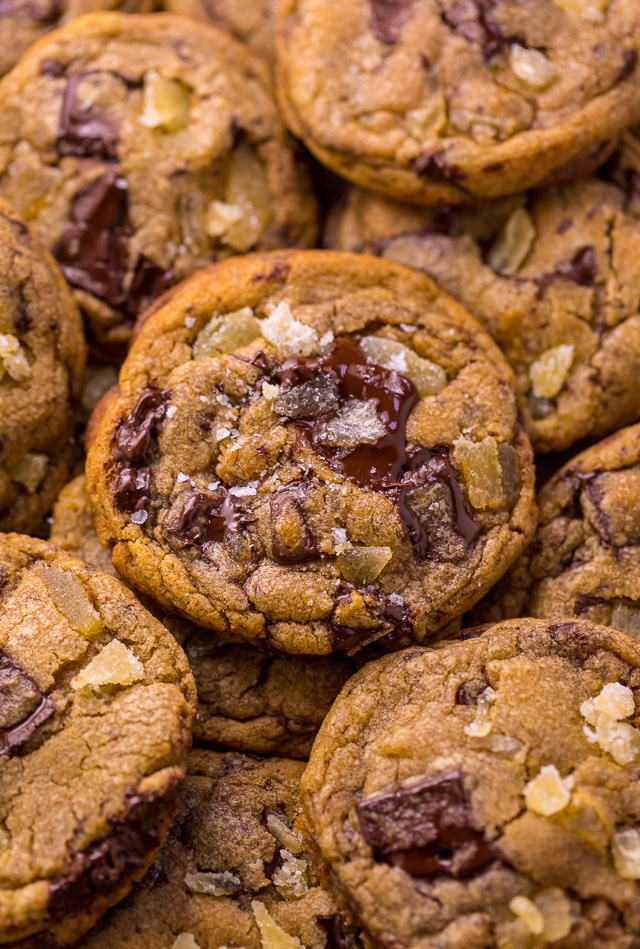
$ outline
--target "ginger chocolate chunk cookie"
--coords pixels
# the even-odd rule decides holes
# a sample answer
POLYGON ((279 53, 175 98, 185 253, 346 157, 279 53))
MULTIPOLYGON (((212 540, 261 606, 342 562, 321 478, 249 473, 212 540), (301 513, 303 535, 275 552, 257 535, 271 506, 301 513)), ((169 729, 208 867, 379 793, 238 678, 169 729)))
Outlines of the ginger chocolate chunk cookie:
POLYGON ((0 530, 33 531, 50 509, 55 496, 69 476, 73 453, 74 411, 80 400, 85 362, 85 344, 80 315, 57 266, 47 251, 36 240, 16 212, 0 199, 0 441, 0 530))
POLYGON ((583 621, 548 623, 524 618, 461 634, 468 640, 428 650, 415 647, 368 664, 345 687, 321 729, 301 785, 305 826, 340 898, 347 903, 374 946, 398 949, 533 949, 551 944, 568 949, 630 949, 640 941, 640 710, 640 644, 618 632, 583 621))
POLYGON ((95 353, 104 361, 124 348, 135 316, 171 284, 214 260, 249 250, 311 244, 315 233, 315 202, 276 109, 266 65, 231 37, 207 24, 169 14, 139 15, 103 13, 81 17, 37 43, 0 85, 0 192, 18 207, 56 257, 85 314, 95 353))
POLYGON ((355 934, 340 915, 332 896, 321 884, 294 828, 299 806, 298 793, 303 764, 279 758, 262 759, 238 754, 193 750, 187 760, 187 776, 179 800, 176 820, 153 867, 124 903, 112 911, 81 944, 81 949, 218 949, 235 946, 244 949, 357 949, 355 934))
MULTIPOLYGON (((636 420, 639 414, 638 375, 640 368, 640 276, 635 263, 640 253, 640 207, 631 200, 631 190, 594 177, 571 184, 523 194, 468 211, 430 210, 400 205, 359 189, 352 189, 346 202, 334 212, 324 240, 336 249, 368 251, 424 271, 472 312, 502 348, 513 369, 524 419, 536 452, 564 450, 580 439, 599 437, 636 420)), ((640 171, 640 156, 634 165, 640 171)))
MULTIPOLYGON (((356 668, 355 662, 342 655, 319 657, 274 655, 253 646, 223 642, 211 631, 157 611, 149 600, 144 603, 172 633, 186 652, 195 681, 198 694, 198 711, 194 724, 194 737, 199 741, 241 751, 307 759, 318 729, 339 691, 356 668)), ((87 496, 84 476, 78 476, 63 489, 54 507, 50 541, 89 564, 119 577, 112 563, 111 553, 100 545, 94 526, 94 515, 87 496)))
POLYGON ((639 116, 637 33, 640 18, 637 0, 358 0, 284 0, 278 8, 277 46, 280 95, 287 123, 321 161, 351 181, 394 198, 424 205, 457 204, 497 197, 551 181, 570 180, 599 166, 620 132, 639 116))
POLYGON ((239 257, 197 274, 170 295, 143 323, 120 374, 120 388, 98 410, 86 479, 101 544, 113 548, 113 565, 139 590, 228 640, 267 644, 283 652, 304 654, 351 653, 372 642, 391 649, 429 637, 482 595, 522 549, 534 523, 530 444, 519 424, 510 371, 498 349, 475 321, 427 278, 408 269, 364 256, 310 251, 239 257))
POLYGON ((518 561, 477 610, 478 619, 494 620, 526 614, 541 618, 579 617, 610 626, 640 639, 640 424, 620 431, 575 457, 556 473, 539 493, 540 520, 534 539, 518 561))
POLYGON ((130 889, 132 880, 143 876, 170 825, 190 743, 196 691, 185 655, 161 624, 117 581, 42 541, 13 534, 0 536, 0 678, 3 686, 0 719, 0 942, 21 947, 60 946, 71 944, 130 889))

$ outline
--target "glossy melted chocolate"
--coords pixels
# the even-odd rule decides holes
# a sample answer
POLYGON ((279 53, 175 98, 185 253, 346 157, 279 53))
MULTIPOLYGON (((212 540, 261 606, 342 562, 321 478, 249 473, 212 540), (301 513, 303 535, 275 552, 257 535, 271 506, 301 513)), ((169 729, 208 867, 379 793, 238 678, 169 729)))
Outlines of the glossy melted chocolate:
POLYGON ((163 423, 170 391, 147 388, 142 393, 135 406, 119 426, 114 439, 114 457, 118 465, 114 495, 116 505, 122 512, 131 513, 137 510, 147 510, 150 498, 150 471, 149 466, 152 443, 163 423))
POLYGON ((458 770, 426 779, 408 786, 398 786, 392 790, 360 800, 356 808, 363 836, 378 857, 415 877, 428 878, 442 874, 458 878, 474 875, 497 859, 497 855, 479 831, 475 829, 470 804, 464 789, 462 772, 458 770))
POLYGON ((254 520, 247 515, 243 508, 242 500, 226 493, 215 498, 211 498, 201 493, 197 492, 187 496, 180 515, 175 523, 166 527, 167 532, 178 538, 185 547, 197 547, 204 549, 206 545, 213 542, 222 543, 231 535, 239 533, 242 528, 254 520))

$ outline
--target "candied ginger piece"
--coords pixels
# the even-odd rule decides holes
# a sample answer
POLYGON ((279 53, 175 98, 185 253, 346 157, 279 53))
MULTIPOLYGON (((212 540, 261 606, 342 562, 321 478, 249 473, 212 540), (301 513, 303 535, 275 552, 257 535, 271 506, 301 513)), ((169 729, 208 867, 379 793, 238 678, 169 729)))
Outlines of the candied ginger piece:
POLYGON ((287 357, 296 355, 309 356, 317 350, 319 343, 318 335, 315 329, 295 319, 287 302, 282 300, 269 316, 260 322, 260 330, 265 339, 272 344, 281 356, 287 357))
POLYGON ((307 893, 309 888, 306 877, 307 865, 305 861, 296 857, 289 851, 283 849, 279 852, 284 863, 273 873, 272 880, 281 895, 290 900, 300 899, 307 893))
POLYGON ((474 508, 481 510, 498 506, 506 501, 503 486, 503 476, 498 443, 494 436, 488 436, 477 443, 465 438, 458 439, 454 444, 454 459, 460 470, 466 484, 469 501, 474 508))
POLYGON ((490 685, 478 696, 476 716, 472 722, 465 726, 463 730, 468 736, 481 738, 489 735, 492 725, 490 714, 491 707, 495 699, 496 692, 490 685))
POLYGON ((538 774, 525 786, 524 791, 525 804, 527 808, 535 813, 545 817, 551 816, 562 810, 569 804, 574 781, 572 776, 563 779, 555 765, 546 765, 541 768, 538 774))
POLYGON ((609 625, 613 628, 640 641, 640 609, 628 605, 621 602, 613 608, 611 619, 609 625))
POLYGON ((385 426, 377 411, 375 402, 354 399, 347 402, 341 407, 336 416, 325 425, 318 437, 318 441, 322 444, 334 447, 355 447, 361 444, 372 444, 379 440, 385 433, 385 426))
POLYGON ((268 812, 266 819, 267 828, 272 835, 289 851, 295 855, 301 854, 302 848, 301 841, 281 817, 273 812, 268 812))
POLYGON ((619 875, 626 879, 640 880, 640 830, 634 827, 627 827, 616 832, 613 837, 612 850, 614 865, 619 875))
POLYGON ((155 70, 150 70, 144 75, 143 96, 143 112, 138 121, 143 125, 152 129, 158 128, 171 133, 179 131, 187 127, 189 120, 191 96, 189 90, 181 81, 164 77, 155 70))
POLYGON ((531 248, 536 237, 536 231, 532 218, 525 208, 519 207, 512 212, 506 222, 503 229, 494 242, 488 257, 488 262, 492 269, 506 276, 513 276, 518 273, 531 248))
POLYGON ((46 455, 38 453, 26 453, 12 465, 7 467, 7 474, 11 480, 23 485, 31 493, 35 492, 45 476, 50 461, 46 455))
POLYGON ((336 564, 342 576, 349 582, 355 585, 361 585, 373 582, 379 575, 392 558, 392 549, 386 546, 380 547, 365 546, 361 547, 353 547, 344 545, 341 549, 336 559, 336 564))
POLYGON ((559 72, 557 67, 550 59, 537 49, 531 49, 515 43, 510 47, 509 60, 510 68, 516 77, 529 86, 538 90, 548 87, 558 78, 559 72))
POLYGON ((225 194, 225 204, 241 210, 241 217, 230 225, 224 236, 224 242, 234 250, 240 252, 246 252, 256 245, 269 223, 273 215, 273 211, 271 195, 263 166, 254 150, 248 143, 244 141, 232 154, 229 161, 225 194))
POLYGON ((279 393, 273 402, 273 407, 276 412, 294 419, 309 416, 317 416, 338 410, 338 380, 332 373, 319 373, 315 378, 289 389, 280 389, 279 393))
POLYGON ((573 362, 575 348, 573 344, 562 344, 544 351, 539 358, 532 363, 529 370, 532 391, 537 398, 552 399, 558 395, 564 386, 569 375, 573 362))
POLYGON ((605 20, 605 15, 609 5, 610 0, 553 0, 553 3, 562 11, 577 16, 586 21, 594 25, 601 25, 605 20))
POLYGON ((254 900, 251 905, 261 936, 262 949, 302 949, 302 945, 299 939, 286 933, 275 921, 271 916, 265 906, 261 902, 254 900))
POLYGON ((199 361, 234 351, 248 345, 261 335, 260 323, 255 317, 251 308, 247 306, 239 310, 220 316, 213 317, 203 328, 198 335, 193 345, 193 353, 194 359, 199 361))
POLYGON ((419 356, 410 348, 396 341, 377 336, 365 336, 360 342, 360 347, 369 360, 390 370, 398 372, 411 380, 416 387, 420 396, 425 397, 435 394, 443 389, 447 385, 448 379, 446 371, 440 366, 432 361, 419 356))
POLYGON ((65 617, 72 628, 89 638, 99 634, 103 629, 103 624, 98 612, 94 608, 84 586, 74 573, 62 570, 50 564, 40 562, 36 568, 47 589, 48 593, 56 607, 65 617))
POLYGON ((14 381, 21 382, 25 381, 31 377, 31 368, 18 338, 12 334, 8 334, 0 333, 0 379, 7 373, 14 381))
POLYGON ((231 895, 239 891, 243 885, 239 876, 229 871, 220 872, 190 872, 185 875, 185 883, 188 889, 194 892, 214 896, 222 896, 231 895))
POLYGON ((509 908, 524 924, 529 932, 533 935, 541 935, 544 931, 544 920, 542 914, 534 902, 525 896, 520 895, 513 898, 509 903, 509 908))
POLYGON ((73 689, 80 689, 86 686, 127 685, 144 678, 144 668, 142 664, 133 653, 124 643, 114 639, 105 646, 71 682, 73 689))
POLYGON ((540 892, 534 899, 535 904, 541 913, 544 921, 543 940, 548 943, 552 943, 564 938, 569 934, 573 921, 570 902, 565 893, 558 887, 540 892))

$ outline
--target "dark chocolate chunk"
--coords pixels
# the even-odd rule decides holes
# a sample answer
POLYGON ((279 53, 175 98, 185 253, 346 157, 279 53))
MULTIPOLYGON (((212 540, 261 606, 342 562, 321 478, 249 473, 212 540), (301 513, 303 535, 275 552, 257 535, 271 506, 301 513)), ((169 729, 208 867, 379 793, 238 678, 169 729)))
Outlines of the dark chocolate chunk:
POLYGON ((62 112, 56 145, 58 152, 61 156, 69 155, 77 157, 95 157, 110 161, 116 157, 117 131, 112 122, 92 108, 84 109, 77 95, 78 86, 92 74, 88 72, 80 72, 69 76, 63 101, 62 112))
POLYGON ((168 271, 164 270, 143 254, 137 260, 133 275, 126 299, 126 313, 133 319, 144 310, 174 282, 176 274, 173 268, 168 271))
POLYGON ((160 844, 160 830, 168 813, 173 809, 179 788, 179 782, 176 778, 166 791, 160 796, 154 792, 139 794, 132 790, 126 794, 124 812, 108 818, 109 833, 85 849, 72 855, 70 865, 65 875, 49 884, 49 912, 53 920, 80 913, 101 897, 108 897, 116 893, 124 881, 143 868, 147 857, 160 844))
POLYGON ((399 597, 388 596, 372 586, 357 589, 358 596, 364 600, 368 613, 371 617, 371 625, 354 627, 346 626, 336 622, 336 610, 340 606, 348 603, 356 592, 355 588, 345 581, 341 581, 340 589, 335 599, 335 606, 329 623, 332 645, 335 651, 350 654, 358 651, 366 642, 371 641, 375 652, 396 650, 411 645, 416 641, 410 613, 399 597))
POLYGON ((127 182, 110 167, 104 174, 79 191, 73 201, 70 214, 71 225, 67 233, 54 248, 54 253, 68 282, 73 286, 93 294, 114 308, 121 308, 125 302, 124 279, 129 264, 128 249, 133 229, 128 217, 127 182))
POLYGON ((269 498, 271 525, 272 557, 277 563, 285 565, 290 564, 304 563, 319 557, 316 539, 305 514, 304 505, 306 490, 303 481, 282 487, 269 498))
POLYGON ((575 614, 579 616, 588 611, 594 607, 605 605, 608 602, 603 598, 590 595, 579 595, 576 599, 574 605, 575 614))
POLYGON ((34 325, 34 319, 28 311, 25 306, 22 306, 15 315, 13 320, 13 324, 15 331, 18 335, 22 335, 32 329, 34 325))
POLYGON ((462 771, 455 771, 424 779, 410 785, 397 785, 391 790, 361 800, 356 808, 363 836, 378 857, 414 876, 425 878, 443 874, 457 878, 463 878, 477 873, 497 859, 497 855, 474 825, 470 804, 464 789, 462 771))
POLYGON ((147 509, 150 498, 151 475, 148 465, 151 459, 151 449, 153 440, 161 429, 171 391, 148 388, 143 391, 135 406, 121 422, 114 437, 113 455, 118 464, 114 494, 115 503, 120 510, 126 513, 147 509))
POLYGON ((45 695, 30 676, 0 648, 0 757, 10 756, 29 740, 38 728, 42 724, 54 714, 55 706, 51 698, 45 695))
POLYGON ((61 78, 65 73, 65 67, 62 62, 55 60, 45 60, 41 63, 40 70, 40 75, 45 75, 54 78, 61 78))
POLYGON ((165 521, 165 531, 177 539, 183 547, 196 547, 203 549, 210 543, 224 543, 230 535, 239 533, 245 526, 255 521, 246 511, 244 499, 225 493, 212 498, 199 492, 184 492, 184 501, 177 516, 165 521))
POLYGON ((487 62, 506 45, 517 40, 524 45, 523 38, 512 37, 506 38, 500 30, 488 17, 490 11, 494 4, 494 0, 472 0, 468 4, 453 3, 447 10, 443 10, 441 14, 443 22, 458 35, 463 37, 469 42, 480 47, 484 58, 487 62))
POLYGON ((356 929, 351 926, 347 926, 343 918, 339 913, 329 917, 315 917, 316 924, 326 935, 325 949, 354 949, 360 943, 356 939, 356 929))
POLYGON ((537 281, 543 287, 558 282, 566 281, 575 283, 582 286, 594 286, 598 271, 597 263, 594 249, 592 245, 585 245, 576 252, 571 261, 558 264, 553 272, 542 276, 537 281))
POLYGON ((466 176, 463 170, 456 165, 448 163, 445 149, 440 149, 435 152, 422 154, 414 161, 414 169, 417 174, 423 174, 437 181, 452 181, 464 179, 466 176))
POLYGON ((370 20, 373 33, 381 42, 392 44, 396 42, 402 27, 408 19, 410 11, 413 5, 413 0, 369 0, 371 13, 370 20))

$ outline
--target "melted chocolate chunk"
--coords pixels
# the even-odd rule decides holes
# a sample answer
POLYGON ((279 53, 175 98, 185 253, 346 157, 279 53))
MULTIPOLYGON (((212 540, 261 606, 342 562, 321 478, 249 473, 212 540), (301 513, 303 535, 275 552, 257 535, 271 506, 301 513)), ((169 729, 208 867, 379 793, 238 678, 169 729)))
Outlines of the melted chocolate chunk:
POLYGON ((461 771, 453 771, 406 786, 398 785, 395 789, 361 800, 356 808, 363 836, 378 857, 416 877, 427 878, 442 874, 458 878, 474 875, 496 860, 496 855, 481 833, 474 826, 470 804, 464 789, 461 771))
POLYGON ((414 163, 414 169, 417 174, 423 174, 437 181, 450 181, 461 180, 466 177, 465 172, 457 165, 448 163, 445 149, 440 149, 432 153, 425 153, 419 156, 414 163))
POLYGON ((85 110, 77 94, 79 84, 92 74, 88 72, 80 72, 69 77, 63 103, 59 130, 56 145, 59 154, 80 157, 97 157, 107 161, 116 158, 117 131, 112 122, 91 108, 85 110))
POLYGON ((279 489, 269 499, 271 523, 272 559, 278 563, 284 565, 305 563, 318 557, 317 541, 305 515, 304 504, 306 490, 304 482, 297 482, 279 489))
POLYGON ((143 391, 136 404, 119 426, 115 434, 113 456, 119 464, 114 493, 115 503, 120 510, 126 513, 147 509, 150 498, 151 475, 148 467, 153 440, 161 429, 171 391, 148 388, 143 391))
POLYGON ((176 274, 175 269, 165 271, 147 257, 143 255, 138 258, 126 300, 126 312, 133 319, 144 310, 174 282, 176 274))
POLYGON ((56 920, 77 913, 92 905, 97 898, 111 895, 117 892, 121 884, 144 866, 148 854, 160 844, 160 830, 167 814, 172 810, 177 796, 179 783, 177 778, 163 795, 159 796, 152 792, 141 794, 131 791, 126 794, 124 813, 108 818, 109 832, 104 838, 93 843, 85 850, 73 854, 69 868, 64 876, 49 884, 49 911, 52 919, 56 920))
POLYGON ((165 526, 165 530, 179 540, 184 547, 196 547, 203 549, 210 543, 224 543, 230 535, 239 533, 246 525, 256 520, 246 514, 242 499, 226 493, 222 495, 212 498, 198 492, 187 493, 181 512, 173 522, 165 526))
POLYGON ((370 0, 370 16, 371 28, 376 38, 385 43, 392 44, 397 41, 401 29, 407 20, 414 0, 370 0))
POLYGON ((74 287, 93 294, 114 308, 122 307, 125 302, 124 279, 128 265, 128 248, 133 229, 128 217, 127 184, 112 168, 78 192, 73 201, 70 214, 71 225, 67 233, 54 248, 54 253, 68 282, 74 287))
POLYGON ((415 638, 410 612, 402 602, 395 602, 395 598, 382 593, 373 586, 359 588, 357 592, 363 599, 373 622, 370 626, 349 627, 335 622, 336 609, 350 600, 355 592, 355 588, 345 581, 341 581, 340 589, 335 599, 335 606, 329 623, 332 645, 335 651, 350 654, 357 651, 365 643, 375 637, 372 647, 376 651, 393 651, 414 644, 415 638))
POLYGON ((542 276, 538 281, 542 287, 558 282, 564 281, 573 282, 582 286, 593 286, 598 272, 597 263, 594 249, 592 245, 586 245, 579 249, 574 255, 571 261, 558 264, 553 272, 542 276))
POLYGON ((55 706, 51 698, 45 695, 30 676, 0 648, 0 758, 10 756, 19 750, 32 736, 40 725, 50 718, 55 713, 55 706))
POLYGON ((363 444, 351 449, 337 448, 321 444, 319 440, 326 422, 326 416, 297 419, 295 423, 312 442, 316 451, 334 470, 363 487, 378 491, 398 479, 406 460, 406 424, 410 412, 418 400, 418 394, 412 382, 402 375, 370 362, 356 342, 346 337, 338 337, 328 355, 306 359, 290 358, 274 371, 274 376, 284 385, 299 386, 312 380, 320 373, 330 372, 336 377, 338 394, 342 403, 355 399, 362 401, 374 400, 385 428, 385 434, 373 444, 363 444))
POLYGON ((594 607, 606 605, 607 601, 603 598, 590 595, 579 595, 576 599, 574 605, 575 614, 579 616, 594 607))
POLYGON ((473 679, 462 683, 458 688, 456 695, 456 704, 466 706, 477 706, 478 702, 478 698, 486 689, 489 683, 484 679, 473 679))

